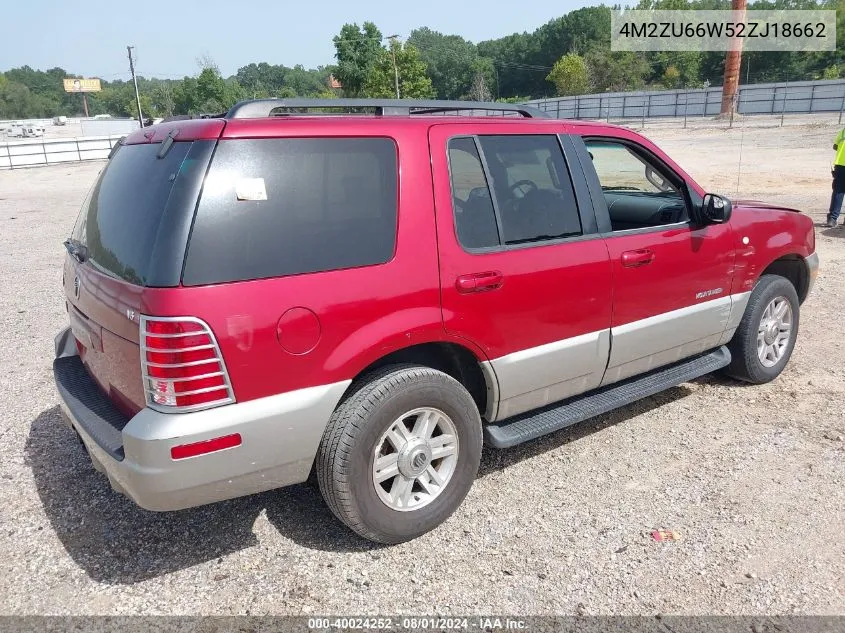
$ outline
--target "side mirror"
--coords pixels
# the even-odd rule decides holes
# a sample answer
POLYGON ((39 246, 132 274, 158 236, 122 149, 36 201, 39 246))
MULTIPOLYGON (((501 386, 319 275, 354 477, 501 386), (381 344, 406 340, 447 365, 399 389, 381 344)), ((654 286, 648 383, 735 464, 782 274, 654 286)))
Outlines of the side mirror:
POLYGON ((732 208, 730 200, 719 195, 709 193, 704 196, 701 208, 702 212, 702 218, 706 224, 719 224, 727 222, 730 219, 732 208))

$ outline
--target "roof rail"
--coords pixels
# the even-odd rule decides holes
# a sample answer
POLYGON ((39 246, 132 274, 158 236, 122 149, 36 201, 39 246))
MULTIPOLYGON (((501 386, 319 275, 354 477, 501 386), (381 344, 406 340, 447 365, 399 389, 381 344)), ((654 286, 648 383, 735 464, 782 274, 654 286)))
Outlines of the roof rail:
POLYGON ((526 118, 549 118, 548 114, 534 107, 520 104, 462 101, 375 99, 294 99, 271 98, 245 101, 235 104, 225 115, 225 119, 247 119, 300 114, 310 109, 370 110, 378 116, 407 116, 413 114, 432 114, 452 112, 481 110, 487 112, 512 112, 526 118), (274 112, 285 110, 289 112, 274 112))

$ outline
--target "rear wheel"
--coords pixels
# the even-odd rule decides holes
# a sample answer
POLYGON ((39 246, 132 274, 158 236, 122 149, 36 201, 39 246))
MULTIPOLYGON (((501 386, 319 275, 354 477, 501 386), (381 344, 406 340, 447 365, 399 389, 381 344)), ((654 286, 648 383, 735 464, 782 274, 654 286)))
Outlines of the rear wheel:
POLYGON ((743 318, 729 346, 732 356, 731 364, 725 370, 727 374, 735 378, 756 384, 760 384, 771 381, 781 373, 789 360, 797 338, 799 319, 799 301, 794 287, 790 281, 777 275, 764 275, 758 282, 752 293, 743 318))
POLYGON ((382 543, 398 543, 412 539, 431 530, 447 519, 462 502, 473 482, 479 467, 482 439, 480 415, 472 397, 461 384, 446 374, 426 367, 404 365, 384 368, 364 378, 354 392, 336 409, 324 434, 317 456, 317 477, 322 494, 334 515, 362 537, 382 543))

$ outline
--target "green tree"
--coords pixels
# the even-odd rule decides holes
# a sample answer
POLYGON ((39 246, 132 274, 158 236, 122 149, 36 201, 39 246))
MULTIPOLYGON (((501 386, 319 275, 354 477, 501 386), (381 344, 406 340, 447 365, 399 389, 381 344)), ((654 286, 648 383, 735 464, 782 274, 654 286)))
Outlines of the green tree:
POLYGON ((284 78, 284 87, 290 88, 297 96, 315 96, 327 89, 330 71, 326 68, 321 66, 315 69, 306 69, 301 65, 297 65, 292 68, 285 69, 284 78))
POLYGON ((603 6, 581 8, 571 12, 562 17, 550 21, 536 30, 533 36, 538 40, 539 55, 534 61, 538 64, 550 66, 566 53, 573 52, 582 55, 595 48, 608 48, 610 43, 610 7, 603 6))
POLYGON ((546 78, 556 62, 564 55, 571 52, 585 56, 594 49, 609 50, 610 28, 610 7, 602 5, 575 10, 560 18, 554 19, 530 33, 517 33, 494 40, 480 42, 477 48, 480 55, 493 59, 498 76, 498 96, 523 95, 527 94, 535 97, 546 96, 551 92, 546 78))
POLYGON ((29 89, 23 84, 9 80, 5 75, 0 75, 0 118, 5 119, 10 119, 27 117, 34 110, 33 97, 29 89))
POLYGON ((497 73, 498 81, 490 85, 496 85, 498 96, 521 94, 541 95, 547 92, 546 76, 551 68, 551 63, 547 66, 535 64, 539 49, 539 40, 531 34, 524 33, 510 35, 494 40, 478 43, 478 50, 481 57, 490 59, 497 73))
POLYGON ((472 101, 485 102, 491 101, 493 98, 491 90, 482 72, 475 72, 469 92, 465 98, 472 101))
POLYGON ((301 65, 297 65, 291 68, 281 65, 271 65, 263 62, 258 64, 252 64, 239 68, 235 77, 247 98, 260 98, 272 96, 286 97, 307 96, 313 96, 326 88, 329 72, 327 68, 306 69, 301 65))
POLYGON ((364 86, 363 91, 366 96, 378 98, 388 98, 396 96, 393 58, 395 54, 399 83, 399 93, 401 98, 416 99, 434 98, 435 94, 431 80, 426 73, 425 63, 421 60, 418 50, 411 43, 403 45, 395 39, 390 41, 390 49, 382 49, 377 61, 372 67, 364 86))
POLYGON ((664 79, 677 73, 677 77, 671 87, 675 88, 684 87, 698 87, 701 83, 701 65, 703 54, 697 51, 671 52, 663 51, 644 55, 645 59, 651 66, 653 79, 665 85, 664 79))
MULTIPOLYGON (((110 85, 106 85, 100 93, 96 93, 96 101, 102 104, 102 110, 114 116, 125 117, 131 110, 134 105, 134 89, 131 84, 122 82, 110 85)), ((93 100, 89 94, 89 106, 93 100)))
POLYGON ((356 24, 345 24, 338 35, 333 38, 336 51, 335 56, 338 62, 333 75, 342 83, 344 95, 351 97, 361 96, 366 83, 373 68, 383 56, 382 34, 373 22, 364 22, 362 29, 356 24))
POLYGON ((595 49, 587 54, 585 58, 593 84, 593 88, 596 92, 633 90, 643 87, 646 75, 650 72, 650 66, 644 58, 636 53, 630 52, 613 52, 601 49, 595 49))
POLYGON ((202 70, 197 78, 196 95, 196 101, 202 111, 209 112, 217 112, 221 111, 225 108, 224 103, 226 99, 226 87, 225 82, 216 68, 207 67, 202 70))
POLYGON ((472 67, 479 57, 477 47, 471 42, 457 35, 445 35, 424 27, 412 31, 408 41, 420 51, 420 57, 425 64, 437 97, 443 99, 458 99, 468 94, 476 71, 472 67))
POLYGON ((491 101, 498 90, 495 80, 496 75, 492 60, 485 57, 477 57, 471 65, 472 81, 468 93, 460 98, 478 101, 491 101))
POLYGON ((190 77, 186 77, 174 86, 173 90, 174 108, 174 112, 178 114, 189 114, 199 112, 199 105, 197 99, 197 82, 196 78, 190 77))
POLYGON ((175 98, 171 82, 169 81, 163 81, 152 90, 151 98, 153 107, 157 116, 166 117, 175 113, 175 98))
POLYGON ((589 78, 587 65, 583 57, 574 53, 568 53, 557 61, 546 79, 555 85, 558 96, 579 95, 587 93, 589 89, 589 78))
POLYGON ((681 72, 673 65, 669 65, 665 70, 662 77, 662 82, 663 86, 669 89, 675 89, 681 87, 681 72))
POLYGON ((840 70, 838 66, 830 66, 825 68, 822 75, 822 79, 829 80, 836 79, 840 78, 840 70))

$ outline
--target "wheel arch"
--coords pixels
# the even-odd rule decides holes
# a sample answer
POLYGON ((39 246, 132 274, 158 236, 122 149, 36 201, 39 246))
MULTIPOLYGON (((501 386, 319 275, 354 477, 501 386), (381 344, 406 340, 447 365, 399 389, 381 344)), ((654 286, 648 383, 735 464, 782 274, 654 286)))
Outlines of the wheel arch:
POLYGON ((793 253, 792 254, 782 255, 770 263, 762 270, 758 279, 767 274, 776 275, 783 277, 790 281, 795 289, 799 300, 799 304, 803 304, 809 293, 812 281, 811 278, 810 268, 805 258, 799 254, 793 253))
POLYGON ((361 380, 368 374, 382 367, 395 364, 414 364, 431 368, 447 374, 462 384, 470 394, 478 407, 481 416, 485 417, 497 400, 498 388, 495 375, 489 365, 478 350, 473 350, 467 345, 452 341, 430 341, 407 346, 393 350, 370 362, 356 373, 342 400, 360 386, 361 380))

